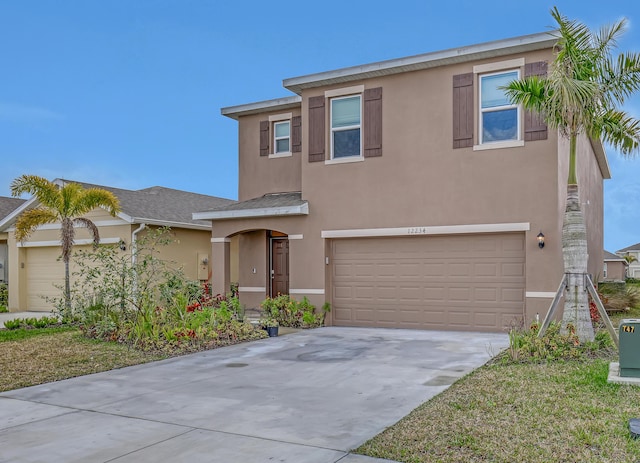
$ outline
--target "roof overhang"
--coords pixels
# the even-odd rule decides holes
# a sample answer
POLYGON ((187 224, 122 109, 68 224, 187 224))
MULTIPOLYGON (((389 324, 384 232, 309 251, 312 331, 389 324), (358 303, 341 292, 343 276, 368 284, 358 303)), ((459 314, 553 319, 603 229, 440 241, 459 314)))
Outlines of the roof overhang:
POLYGON ((507 55, 545 49, 553 47, 557 41, 558 35, 555 31, 533 34, 468 46, 455 48, 357 66, 285 79, 282 86, 299 95, 306 89, 336 84, 341 84, 358 80, 432 68, 440 66, 460 63, 487 58, 495 58, 507 55))
POLYGON ((289 109, 297 108, 301 106, 302 97, 295 95, 286 97, 258 102, 251 103, 240 105, 221 108, 221 114, 236 120, 240 117, 255 114, 259 114, 268 111, 283 111, 289 109))
POLYGON ((590 142, 596 158, 596 160, 600 169, 603 179, 610 179, 611 175, 608 160, 604 146, 601 140, 590 138, 590 142))
POLYGON ((218 220, 229 219, 252 218, 283 216, 308 215, 309 212, 308 203, 291 206, 271 207, 249 209, 241 209, 203 212, 195 213, 193 215, 194 220, 218 220))

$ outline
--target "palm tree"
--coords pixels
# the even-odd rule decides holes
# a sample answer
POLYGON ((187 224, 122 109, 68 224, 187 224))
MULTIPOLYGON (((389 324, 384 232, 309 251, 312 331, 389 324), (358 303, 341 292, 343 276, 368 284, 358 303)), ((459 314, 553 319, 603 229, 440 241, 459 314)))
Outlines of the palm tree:
POLYGON ((627 266, 628 265, 634 262, 637 262, 638 260, 635 256, 627 254, 628 255, 626 255, 622 257, 626 262, 627 266))
POLYGON ((68 312, 71 307, 69 265, 71 252, 75 242, 75 226, 86 227, 92 236, 94 247, 99 244, 99 232, 97 226, 89 219, 81 216, 98 207, 103 207, 114 217, 120 210, 119 201, 115 195, 109 191, 97 188, 85 189, 77 183, 66 183, 61 186, 44 178, 33 175, 23 175, 12 182, 10 187, 12 195, 16 197, 24 193, 34 194, 39 203, 38 207, 24 211, 18 218, 15 227, 15 234, 16 240, 23 242, 41 225, 53 223, 61 223, 61 232, 60 237, 63 261, 65 266, 65 288, 64 292, 65 308, 68 312))
POLYGON ((626 20, 622 19, 610 26, 602 27, 596 34, 581 23, 569 20, 554 7, 550 13, 558 25, 556 54, 547 77, 532 76, 510 83, 505 89, 512 102, 518 104, 541 115, 550 127, 558 130, 561 135, 569 140, 569 167, 566 208, 563 222, 562 243, 564 267, 568 280, 562 326, 573 325, 581 342, 593 339, 594 334, 589 312, 587 295, 584 284, 588 259, 585 221, 580 206, 576 166, 576 145, 579 137, 584 136, 600 139, 618 149, 624 155, 631 155, 638 149, 640 142, 640 121, 631 117, 619 108, 627 98, 640 88, 640 56, 635 53, 621 54, 614 58, 611 53, 617 46, 617 40, 626 30, 626 20))

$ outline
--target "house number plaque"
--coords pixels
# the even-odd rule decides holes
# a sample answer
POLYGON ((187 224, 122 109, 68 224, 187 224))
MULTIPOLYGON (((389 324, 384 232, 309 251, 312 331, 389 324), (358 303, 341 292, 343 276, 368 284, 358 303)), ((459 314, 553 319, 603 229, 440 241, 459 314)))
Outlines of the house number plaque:
POLYGON ((622 331, 628 333, 634 333, 635 331, 635 326, 624 325, 623 327, 622 325, 622 331))
POLYGON ((409 228, 408 229, 408 233, 409 235, 418 234, 427 234, 428 229, 426 228, 428 227, 411 227, 409 228))

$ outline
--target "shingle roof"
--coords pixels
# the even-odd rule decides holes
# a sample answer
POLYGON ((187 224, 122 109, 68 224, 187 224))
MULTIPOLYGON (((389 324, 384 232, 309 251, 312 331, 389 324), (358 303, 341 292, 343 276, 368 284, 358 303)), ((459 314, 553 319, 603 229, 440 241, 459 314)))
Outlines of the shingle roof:
POLYGON ((626 247, 615 252, 617 253, 631 251, 639 251, 640 249, 640 243, 636 243, 636 244, 626 247))
POLYGON ((80 184, 85 188, 101 188, 112 192, 117 196, 123 213, 131 217, 134 222, 167 222, 209 226, 211 222, 200 220, 193 220, 192 213, 196 211, 216 208, 234 204, 236 201, 224 198, 199 194, 157 186, 147 188, 139 190, 129 190, 100 185, 89 184, 82 182, 74 182, 80 184))
POLYGON ((284 193, 274 193, 244 201, 218 207, 194 214, 194 216, 203 219, 221 219, 243 217, 253 217, 283 215, 303 215, 308 214, 308 202, 302 199, 302 192, 288 192, 284 193))
POLYGON ((1 220, 23 204, 26 200, 18 198, 6 197, 0 197, 0 220, 1 220))
MULTIPOLYGON (((200 228, 210 228, 212 222, 205 220, 198 220, 193 218, 193 212, 227 206, 237 202, 233 200, 156 186, 139 190, 130 190, 63 179, 55 179, 55 183, 77 183, 86 188, 101 188, 112 192, 119 199, 121 210, 120 217, 131 223, 144 223, 154 225, 181 226, 200 228)), ((0 226, 6 227, 15 220, 8 215, 15 215, 16 208, 20 206, 28 207, 36 198, 32 197, 25 205, 23 199, 14 209, 0 216, 0 226)))
POLYGON ((617 255, 612 253, 605 250, 604 251, 604 261, 624 261, 626 262, 623 258, 617 255))

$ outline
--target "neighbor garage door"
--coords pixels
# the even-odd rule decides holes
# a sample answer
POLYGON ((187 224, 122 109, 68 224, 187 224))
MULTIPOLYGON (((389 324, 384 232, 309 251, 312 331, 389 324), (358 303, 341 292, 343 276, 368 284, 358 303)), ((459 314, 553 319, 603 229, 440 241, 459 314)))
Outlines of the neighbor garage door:
POLYGON ((352 326, 462 330, 498 331, 522 320, 524 310, 525 266, 524 233, 503 234, 337 239, 332 240, 332 278, 331 283, 333 323, 340 326, 352 326))
POLYGON ((48 312, 52 310, 54 306, 52 302, 46 299, 62 297, 62 289, 60 289, 64 284, 64 264, 59 258, 61 254, 60 246, 52 246, 50 247, 33 247, 27 249, 25 265, 27 285, 27 309, 31 311, 44 311, 48 312))

